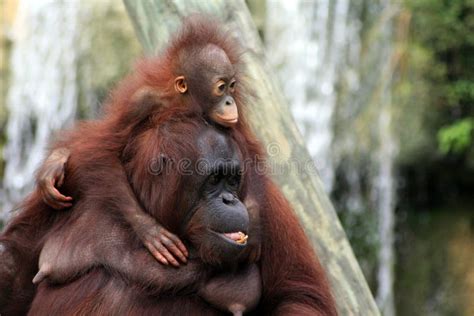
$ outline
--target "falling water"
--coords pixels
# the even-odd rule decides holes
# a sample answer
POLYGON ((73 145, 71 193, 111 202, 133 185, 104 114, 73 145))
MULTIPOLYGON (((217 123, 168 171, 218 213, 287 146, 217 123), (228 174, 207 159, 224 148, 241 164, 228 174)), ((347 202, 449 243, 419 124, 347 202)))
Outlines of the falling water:
POLYGON ((291 105, 292 112, 298 123, 307 143, 309 150, 315 161, 326 188, 330 193, 334 177, 334 167, 332 163, 331 146, 333 136, 332 125, 336 100, 335 85, 337 78, 337 68, 342 56, 349 0, 341 0, 307 1, 303 0, 291 1, 275 1, 269 0, 267 7, 267 24, 265 36, 267 47, 268 58, 273 65, 283 85, 283 90, 291 105))
POLYGON ((394 175, 395 140, 391 130, 391 103, 390 82, 391 41, 390 12, 391 0, 371 1, 330 0, 310 1, 278 1, 268 0, 265 38, 267 47, 267 55, 277 73, 296 120, 305 138, 309 149, 315 160, 328 192, 333 188, 336 167, 343 171, 347 186, 345 194, 345 209, 363 216, 364 209, 377 210, 369 215, 377 218, 379 243, 377 275, 377 300, 384 315, 394 315, 393 296, 393 235, 394 217, 393 212, 395 200, 394 175), (367 193, 367 182, 371 192, 367 193))
POLYGON ((7 100, 7 107, 9 114, 6 132, 7 142, 3 153, 6 165, 3 183, 1 217, 6 218, 9 210, 32 188, 34 173, 45 153, 45 148, 53 136, 54 131, 69 125, 75 117, 78 95, 76 65, 79 52, 78 43, 78 25, 80 0, 55 1, 51 0, 20 0, 14 28, 13 39, 14 45, 11 58, 11 80, 7 100))
POLYGON ((378 226, 380 241, 380 249, 378 255, 378 266, 377 275, 378 287, 376 300, 384 316, 395 316, 395 310, 393 288, 394 278, 393 274, 394 264, 394 223, 395 191, 394 158, 396 154, 397 146, 392 130, 392 108, 391 91, 393 72, 394 72, 392 43, 393 37, 393 27, 391 22, 397 8, 391 4, 391 0, 382 0, 382 12, 380 20, 380 37, 379 42, 381 46, 380 53, 383 61, 380 65, 380 84, 378 89, 380 92, 378 121, 376 127, 379 137, 379 142, 376 160, 377 170, 373 185, 373 192, 374 204, 378 212, 378 226))
POLYGON ((395 316, 393 291, 393 287, 394 243, 394 215, 395 191, 393 161, 396 145, 391 130, 391 114, 389 109, 383 108, 379 118, 380 132, 381 143, 378 155, 379 166, 378 175, 375 180, 376 192, 376 201, 378 208, 378 215, 380 243, 379 260, 377 275, 378 284, 377 301, 385 316, 395 316))

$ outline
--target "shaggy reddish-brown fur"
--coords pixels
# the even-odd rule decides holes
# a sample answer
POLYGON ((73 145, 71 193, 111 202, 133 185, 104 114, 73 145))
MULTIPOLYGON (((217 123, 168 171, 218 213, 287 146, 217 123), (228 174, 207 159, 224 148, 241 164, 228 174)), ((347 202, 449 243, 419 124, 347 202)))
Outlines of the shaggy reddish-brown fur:
MULTIPOLYGON (((201 18, 192 18, 187 21, 180 33, 160 56, 139 62, 135 72, 124 80, 112 94, 102 118, 80 124, 57 143, 56 147, 66 146, 71 149, 71 157, 68 163, 64 192, 74 197, 78 204, 87 197, 87 209, 94 209, 97 218, 127 206, 127 186, 131 185, 144 209, 171 231, 178 234, 183 215, 179 207, 181 182, 178 176, 166 182, 154 181, 149 169, 151 157, 158 157, 163 150, 171 157, 178 156, 187 148, 195 148, 195 139, 186 135, 192 135, 196 125, 203 123, 201 109, 192 98, 179 95, 173 90, 173 80, 179 73, 179 66, 192 60, 192 51, 211 43, 223 48, 236 69, 242 70, 240 47, 229 34, 221 31, 222 26, 201 18), (160 106, 153 102, 136 104, 132 98, 144 86, 159 92, 160 106), (145 148, 136 144, 147 144, 145 148)), ((87 314, 168 315, 220 315, 219 311, 212 308, 191 293, 162 296, 158 298, 151 295, 147 284, 129 284, 123 277, 115 275, 105 267, 98 267, 64 286, 51 286, 43 282, 37 290, 31 285, 44 237, 63 225, 74 225, 73 219, 79 210, 76 205, 71 211, 55 212, 43 203, 38 192, 34 192, 24 203, 1 237, 0 241, 8 251, 0 251, 3 262, 16 262, 17 266, 0 267, 0 288, 6 286, 11 291, 2 297, 8 297, 8 303, 0 301, 0 314, 5 315, 26 313, 34 296, 32 311, 34 315, 65 314, 83 315, 87 314), (9 279, 6 275, 14 270, 15 279, 9 279)), ((336 310, 326 277, 303 231, 288 202, 269 176, 257 173, 255 165, 264 161, 263 151, 245 120, 245 112, 250 94, 239 71, 237 75, 238 87, 235 97, 240 113, 238 125, 226 132, 238 145, 247 161, 253 161, 245 170, 243 195, 252 194, 259 205, 261 220, 262 252, 259 262, 263 283, 262 298, 255 314, 308 315, 336 315, 336 310)), ((137 241, 129 247, 141 247, 141 242, 137 241)))

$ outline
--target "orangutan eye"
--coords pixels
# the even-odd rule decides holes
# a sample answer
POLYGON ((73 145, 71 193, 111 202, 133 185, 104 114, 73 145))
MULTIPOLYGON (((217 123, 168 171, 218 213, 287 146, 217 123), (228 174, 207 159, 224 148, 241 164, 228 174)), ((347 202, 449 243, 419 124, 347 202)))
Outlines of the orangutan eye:
POLYGON ((235 187, 239 186, 241 180, 241 176, 240 174, 236 174, 229 177, 228 182, 228 184, 233 187, 235 187))
POLYGON ((226 83, 222 80, 220 80, 216 85, 215 94, 218 96, 222 96, 224 94, 226 86, 226 83))
POLYGON ((229 87, 231 90, 232 92, 234 90, 236 83, 236 81, 234 80, 230 83, 229 87))
POLYGON ((208 183, 211 185, 217 185, 220 181, 221 178, 219 174, 217 173, 213 173, 215 174, 210 175, 208 179, 208 183))

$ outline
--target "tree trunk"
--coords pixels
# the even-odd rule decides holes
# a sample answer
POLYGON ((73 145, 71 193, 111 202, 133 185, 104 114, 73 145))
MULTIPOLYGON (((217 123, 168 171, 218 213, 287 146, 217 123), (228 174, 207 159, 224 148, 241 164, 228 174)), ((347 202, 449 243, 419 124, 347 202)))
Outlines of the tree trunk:
POLYGON ((257 98, 256 104, 248 109, 249 120, 256 134, 265 145, 269 156, 274 178, 292 204, 329 277, 340 315, 380 315, 371 293, 328 196, 324 191, 320 178, 293 119, 273 74, 265 60, 264 50, 249 12, 244 1, 234 0, 169 0, 165 1, 155 0, 142 1, 124 0, 127 9, 146 53, 153 54, 165 46, 170 35, 180 27, 182 18, 190 13, 203 12, 213 15, 225 22, 234 31, 249 52, 244 55, 250 84, 256 92, 257 98))

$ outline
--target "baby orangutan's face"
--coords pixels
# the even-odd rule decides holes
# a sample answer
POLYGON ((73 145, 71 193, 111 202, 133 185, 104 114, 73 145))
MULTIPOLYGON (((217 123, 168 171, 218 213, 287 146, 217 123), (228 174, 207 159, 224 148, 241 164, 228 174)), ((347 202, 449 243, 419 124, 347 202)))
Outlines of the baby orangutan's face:
POLYGON ((190 93, 195 98, 201 107, 206 118, 219 125, 226 127, 232 127, 237 123, 239 118, 238 107, 235 101, 234 96, 236 88, 235 70, 223 49, 211 44, 201 49, 193 63, 187 62, 183 67, 185 74, 178 76, 175 80, 175 90, 182 94, 190 93))

